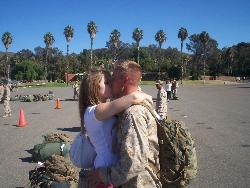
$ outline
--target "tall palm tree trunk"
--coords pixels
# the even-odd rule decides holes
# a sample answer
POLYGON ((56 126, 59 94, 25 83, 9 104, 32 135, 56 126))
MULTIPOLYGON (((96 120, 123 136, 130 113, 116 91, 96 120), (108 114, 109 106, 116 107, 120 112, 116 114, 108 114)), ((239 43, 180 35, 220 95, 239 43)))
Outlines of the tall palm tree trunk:
POLYGON ((160 49, 158 63, 158 79, 160 79, 160 68, 161 54, 161 46, 160 44, 160 49))
POLYGON ((203 58, 203 84, 205 84, 205 58, 203 58))
POLYGON ((7 80, 9 80, 10 76, 10 65, 8 63, 8 53, 7 55, 8 50, 6 47, 6 67, 7 65, 6 74, 7 80))
POLYGON ((183 45, 183 41, 181 41, 181 85, 183 82, 183 60, 182 53, 183 45))
POLYGON ((91 38, 91 67, 92 69, 93 59, 93 38, 91 38))
POLYGON ((67 54, 66 67, 66 83, 68 87, 68 70, 69 64, 68 60, 69 50, 69 44, 67 44, 67 54))
POLYGON ((139 65, 139 44, 137 47, 137 62, 139 65))
POLYGON ((69 53, 69 44, 67 44, 67 57, 69 53))
POLYGON ((45 78, 47 81, 48 69, 48 46, 46 49, 45 65, 45 78))

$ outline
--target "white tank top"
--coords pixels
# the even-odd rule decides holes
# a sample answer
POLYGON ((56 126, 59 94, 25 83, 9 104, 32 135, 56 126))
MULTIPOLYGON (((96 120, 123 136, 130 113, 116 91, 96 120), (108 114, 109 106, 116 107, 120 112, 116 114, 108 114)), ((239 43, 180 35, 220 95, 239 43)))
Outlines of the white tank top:
POLYGON ((102 167, 106 167, 110 166, 115 162, 118 160, 118 153, 113 153, 112 148, 112 143, 116 138, 116 128, 113 126, 116 121, 116 118, 114 117, 111 118, 106 120, 100 121, 96 119, 95 112, 96 104, 95 106, 91 106, 87 108, 84 114, 84 122, 86 130, 91 142, 94 146, 95 150, 97 154, 96 158, 94 162, 94 166, 95 168, 102 167))

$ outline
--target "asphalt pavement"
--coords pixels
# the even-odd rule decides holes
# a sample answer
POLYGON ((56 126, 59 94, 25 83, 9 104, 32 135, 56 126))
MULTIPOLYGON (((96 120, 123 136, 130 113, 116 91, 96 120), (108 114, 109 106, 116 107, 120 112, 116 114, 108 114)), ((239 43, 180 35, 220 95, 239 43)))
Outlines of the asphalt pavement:
MULTIPOLYGON (((178 87, 178 94, 179 100, 172 100, 168 103, 169 115, 174 118, 185 122, 190 130, 195 140, 198 158, 198 177, 191 183, 190 187, 195 188, 222 188, 233 187, 242 188, 249 187, 250 181, 250 84, 229 85, 190 85, 178 87)), ((29 182, 27 173, 37 165, 31 161, 31 154, 27 151, 32 149, 34 145, 42 142, 42 135, 53 132, 69 134, 72 138, 79 132, 78 102, 72 100, 73 96, 73 88, 23 88, 10 94, 13 96, 17 94, 47 94, 50 90, 54 92, 55 96, 60 98, 62 109, 55 110, 56 101, 51 101, 29 102, 11 101, 11 105, 13 113, 12 117, 8 118, 0 118, 0 187, 4 188, 21 187, 27 186, 29 182), (21 108, 23 109, 28 125, 25 127, 18 127, 19 114, 21 108)), ((155 97, 157 92, 154 86, 142 86, 143 90, 155 97)), ((3 106, 1 103, 0 108, 0 116, 3 116, 3 106)))

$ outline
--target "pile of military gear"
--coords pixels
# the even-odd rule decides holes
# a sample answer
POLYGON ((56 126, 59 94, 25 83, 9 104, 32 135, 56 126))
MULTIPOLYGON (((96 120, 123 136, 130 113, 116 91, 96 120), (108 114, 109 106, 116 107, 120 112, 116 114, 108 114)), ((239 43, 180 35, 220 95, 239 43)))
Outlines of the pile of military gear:
POLYGON ((40 144, 36 144, 32 150, 31 151, 33 161, 37 162, 40 161, 44 161, 48 159, 54 154, 63 156, 67 156, 67 154, 69 153, 70 145, 71 141, 72 143, 72 139, 67 135, 65 134, 51 133, 44 136, 43 137, 43 142, 40 144))
POLYGON ((22 95, 21 97, 21 95, 17 95, 15 96, 10 98, 10 101, 17 101, 21 100, 22 95))
POLYGON ((41 101, 42 96, 39 94, 34 94, 33 96, 33 100, 34 102, 41 101))
POLYGON ((43 95, 41 98, 42 101, 47 101, 48 100, 48 96, 47 95, 43 95))
POLYGON ((41 188, 39 187, 46 188, 77 188, 78 176, 78 172, 68 159, 58 155, 52 155, 49 159, 45 161, 43 165, 29 172, 30 187, 33 188, 41 188))
POLYGON ((33 96, 31 95, 25 95, 21 97, 21 101, 26 102, 32 102, 33 100, 33 96))
POLYGON ((44 140, 43 143, 56 142, 65 142, 72 143, 72 139, 66 134, 58 133, 50 133, 46 135, 43 135, 44 140))
POLYGON ((48 96, 47 94, 48 100, 54 100, 54 95, 53 91, 49 91, 48 96))
POLYGON ((39 94, 27 95, 18 95, 20 96, 16 95, 15 97, 11 97, 11 99, 9 100, 13 101, 17 101, 19 100, 23 102, 30 102, 35 101, 33 102, 42 101, 52 100, 54 99, 54 95, 52 91, 49 91, 49 93, 44 95, 39 94))

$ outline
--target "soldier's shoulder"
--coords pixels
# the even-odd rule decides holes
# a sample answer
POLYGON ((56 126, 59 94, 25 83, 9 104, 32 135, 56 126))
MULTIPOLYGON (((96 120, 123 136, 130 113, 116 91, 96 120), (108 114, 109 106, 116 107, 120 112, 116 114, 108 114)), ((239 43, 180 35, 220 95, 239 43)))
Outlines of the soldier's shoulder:
POLYGON ((151 108, 151 106, 147 107, 146 108, 145 104, 136 104, 138 105, 133 105, 126 109, 124 113, 125 115, 130 116, 142 116, 140 117, 147 116, 149 113, 150 115, 150 112, 148 108, 151 108))

